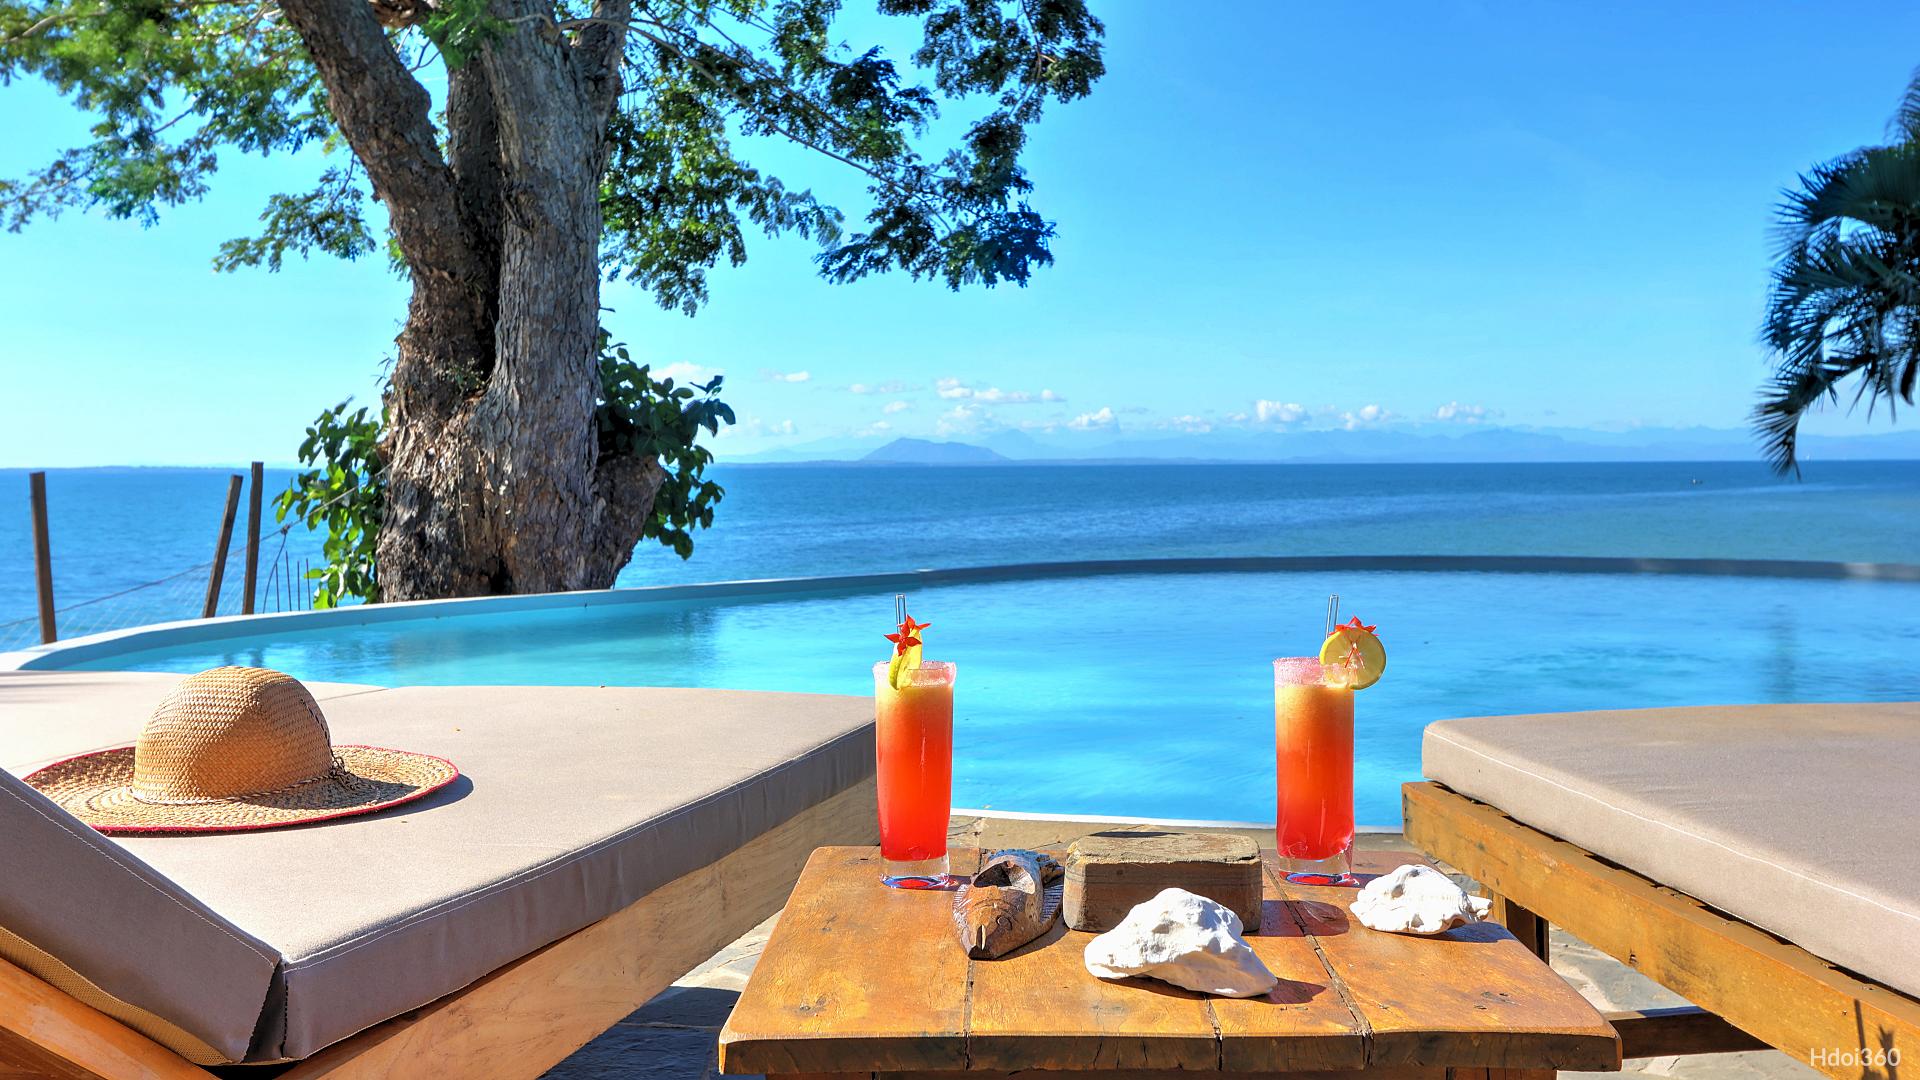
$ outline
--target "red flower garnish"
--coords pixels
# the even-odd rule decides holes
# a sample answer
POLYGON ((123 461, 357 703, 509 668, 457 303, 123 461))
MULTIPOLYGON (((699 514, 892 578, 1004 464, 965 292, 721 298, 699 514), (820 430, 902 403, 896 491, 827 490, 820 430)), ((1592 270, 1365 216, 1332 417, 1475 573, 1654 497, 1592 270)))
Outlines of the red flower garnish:
POLYGON ((1361 630, 1368 633, 1372 633, 1377 629, 1377 625, 1362 625, 1361 620, 1356 616, 1347 624, 1342 625, 1341 629, 1351 628, 1361 630))
POLYGON ((900 625, 898 633, 883 635, 888 640, 895 643, 895 653, 904 655, 909 648, 923 645, 922 641, 917 635, 919 631, 930 627, 932 623, 917 623, 908 615, 900 625))

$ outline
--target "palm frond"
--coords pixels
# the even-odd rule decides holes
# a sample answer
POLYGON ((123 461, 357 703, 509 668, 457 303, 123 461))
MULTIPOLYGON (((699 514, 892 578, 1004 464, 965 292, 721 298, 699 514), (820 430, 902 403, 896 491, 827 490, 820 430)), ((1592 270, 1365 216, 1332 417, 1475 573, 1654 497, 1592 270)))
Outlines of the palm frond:
POLYGON ((1895 143, 1920 140, 1920 68, 1917 68, 1910 79, 1894 116, 1888 126, 1888 139, 1895 143))
POLYGON ((1854 356, 1830 357, 1822 356, 1806 364, 1784 364, 1777 372, 1752 416, 1767 459, 1777 473, 1799 475, 1797 455, 1798 425, 1806 411, 1824 399, 1837 399, 1837 382, 1861 368, 1859 358, 1854 356))
POLYGON ((1765 452, 1777 472, 1798 474, 1798 425, 1804 413, 1824 400, 1838 402, 1841 381, 1857 377, 1851 408, 1865 402, 1869 417, 1883 401, 1891 411, 1899 400, 1912 405, 1916 381, 1920 381, 1920 75, 1918 71, 1894 120, 1896 140, 1892 145, 1860 149, 1817 165, 1800 177, 1799 187, 1785 192, 1777 213, 1775 265, 1760 337, 1773 354, 1774 372, 1752 417, 1765 452))

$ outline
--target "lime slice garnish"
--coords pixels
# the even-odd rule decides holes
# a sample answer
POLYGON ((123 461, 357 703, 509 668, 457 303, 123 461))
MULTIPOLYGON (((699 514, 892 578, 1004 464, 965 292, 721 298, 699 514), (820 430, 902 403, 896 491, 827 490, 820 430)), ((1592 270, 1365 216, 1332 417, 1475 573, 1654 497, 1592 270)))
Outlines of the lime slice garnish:
POLYGON ((902 652, 897 650, 892 657, 889 666, 888 679, 890 687, 896 690, 901 688, 903 675, 921 666, 922 646, 915 645, 902 652))
POLYGON ((1359 627, 1350 625, 1336 628, 1324 641, 1318 658, 1325 669, 1340 669, 1345 678, 1336 684, 1355 690, 1369 687, 1379 680, 1386 666, 1386 655, 1383 645, 1375 634, 1359 627))

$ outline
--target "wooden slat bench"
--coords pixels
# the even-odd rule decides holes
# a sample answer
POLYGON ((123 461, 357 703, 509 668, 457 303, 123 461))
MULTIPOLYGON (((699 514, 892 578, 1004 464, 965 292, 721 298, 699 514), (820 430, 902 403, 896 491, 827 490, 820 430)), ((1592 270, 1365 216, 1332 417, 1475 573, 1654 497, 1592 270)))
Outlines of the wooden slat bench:
POLYGON ((1903 1053, 1920 1062, 1920 1002, 1872 980, 1836 967, 1794 944, 1719 911, 1693 898, 1513 819, 1493 805, 1467 798, 1436 782, 1404 786, 1405 833, 1412 844, 1477 880, 1499 901, 1495 908, 1520 932, 1542 942, 1547 923, 1561 928, 1692 1002, 1700 1011, 1667 1016, 1624 1014, 1613 1017, 1630 1056, 1706 1053, 1770 1045, 1839 1080, 1895 1080, 1903 1053))

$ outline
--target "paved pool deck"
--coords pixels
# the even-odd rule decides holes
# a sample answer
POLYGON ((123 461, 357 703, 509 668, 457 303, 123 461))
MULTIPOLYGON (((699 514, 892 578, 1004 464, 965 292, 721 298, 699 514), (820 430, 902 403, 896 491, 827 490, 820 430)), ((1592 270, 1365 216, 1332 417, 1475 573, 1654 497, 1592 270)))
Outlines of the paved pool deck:
MULTIPOLYGON (((750 976, 778 915, 754 928, 545 1075, 551 1080, 704 1080, 716 1076, 715 1046, 718 1032, 750 976)), ((1551 966, 1602 1011, 1674 1007, 1688 1003, 1634 971, 1556 928, 1552 935, 1551 966)), ((1622 1071, 1691 1080, 1814 1080, 1822 1075, 1777 1051, 1752 1052, 1628 1060, 1622 1071)), ((1056 821, 955 816, 949 829, 953 845, 968 847, 1061 847, 1086 833, 1102 829, 1152 828, 1123 822, 1056 821)), ((1356 845, 1368 850, 1412 850, 1400 833, 1363 833, 1356 845)), ((1270 847, 1273 838, 1268 830, 1218 830, 1241 832, 1270 847)), ((1563 1073, 1572 1077, 1606 1077, 1607 1073, 1563 1073)))

